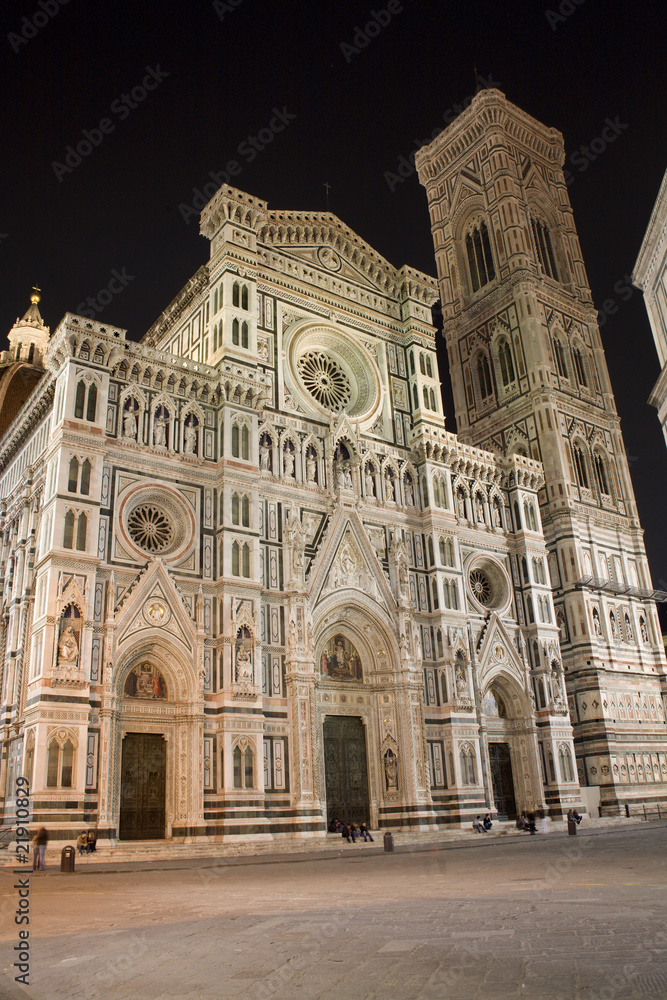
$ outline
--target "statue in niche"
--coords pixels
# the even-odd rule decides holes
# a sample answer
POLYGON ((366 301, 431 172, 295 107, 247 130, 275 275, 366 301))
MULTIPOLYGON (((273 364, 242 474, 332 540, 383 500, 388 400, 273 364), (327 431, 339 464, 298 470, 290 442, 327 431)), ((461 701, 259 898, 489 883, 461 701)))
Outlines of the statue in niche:
POLYGON ((476 519, 478 523, 484 523, 485 520, 484 515, 483 500, 478 492, 475 497, 475 507, 476 519))
POLYGON ((394 481, 391 475, 387 475, 385 479, 385 491, 386 499, 389 501, 395 502, 395 486, 394 481))
POLYGON ((409 506, 414 506, 415 504, 414 486, 410 478, 406 478, 405 483, 405 492, 406 504, 409 506))
POLYGON ((387 791, 396 791, 398 788, 398 777, 397 756, 389 749, 384 756, 384 765, 386 785, 387 791))
POLYGON ((260 471, 271 471, 271 449, 266 437, 265 435, 260 442, 259 452, 260 460, 260 471))
POLYGON ((253 674, 252 651, 252 638, 249 629, 245 626, 239 631, 235 649, 236 653, 235 674, 237 683, 251 683, 253 674))
POLYGON ((290 550, 292 559, 292 574, 294 579, 298 581, 303 581, 305 562, 306 531, 297 515, 294 514, 290 516, 285 525, 285 539, 290 550))
POLYGON ((287 447, 284 452, 284 477, 289 479, 294 478, 295 472, 295 461, 293 452, 287 447))
POLYGON ((493 504, 493 525, 497 528, 501 528, 502 526, 499 501, 495 500, 493 504))
POLYGON ((343 471, 344 475, 344 487, 347 489, 353 489, 353 483, 351 466, 349 463, 345 463, 343 471))
POLYGON ((375 496, 375 487, 374 470, 372 466, 368 465, 365 472, 364 483, 366 496, 375 496))
POLYGON ((456 685, 457 697, 460 699, 468 698, 469 694, 468 685, 464 666, 461 663, 456 670, 456 685))
POLYGON ((554 702, 555 704, 560 705, 564 703, 562 688, 558 668, 555 662, 552 667, 552 686, 554 702))
POLYGON ((457 512, 459 519, 466 520, 465 502, 465 498, 463 493, 460 489, 457 492, 457 512))
POLYGON ((309 483, 316 483, 317 467, 316 458, 312 448, 309 448, 306 456, 306 481, 309 483))
POLYGON ((192 416, 187 424, 185 424, 184 433, 184 454, 194 455, 196 453, 197 435, 197 425, 194 418, 192 416))
POLYGON ((136 415, 133 404, 125 412, 123 418, 123 438, 130 439, 136 440, 137 432, 137 422, 136 415))
POLYGON ((67 625, 62 632, 58 645, 58 653, 57 666, 76 666, 79 654, 79 647, 76 633, 72 625, 67 625))
POLYGON ((167 442, 166 438, 167 420, 164 409, 157 410, 154 420, 154 434, 153 432, 154 445, 158 447, 166 447, 167 442))
POLYGON ((595 635, 597 636, 601 636, 601 627, 599 614, 598 610, 594 606, 592 613, 595 635))

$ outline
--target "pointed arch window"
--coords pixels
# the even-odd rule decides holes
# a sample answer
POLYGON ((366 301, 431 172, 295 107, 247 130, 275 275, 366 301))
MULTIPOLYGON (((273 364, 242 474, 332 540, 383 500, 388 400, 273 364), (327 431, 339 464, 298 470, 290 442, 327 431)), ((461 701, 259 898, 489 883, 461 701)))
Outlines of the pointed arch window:
POLYGON ((480 353, 477 360, 476 370, 481 400, 484 400, 491 396, 493 392, 490 368, 488 358, 485 353, 480 353))
POLYGON ((77 492, 79 471, 79 463, 77 457, 72 457, 69 464, 68 487, 68 492, 77 492))
POLYGON ((585 362, 581 350, 577 347, 573 347, 573 356, 576 376, 579 385, 585 388, 588 388, 588 383, 586 375, 586 371, 585 362))
POLYGON ((80 551, 85 551, 86 547, 87 529, 87 515, 84 513, 80 513, 77 522, 76 545, 76 549, 80 551))
POLYGON ((241 289, 241 308, 245 310, 249 310, 249 294, 247 286, 243 285, 241 289))
POLYGON ((241 347, 247 349, 249 346, 249 330, 248 323, 244 321, 241 325, 241 347))
POLYGON ((241 522, 244 527, 249 527, 250 523, 250 505, 248 496, 243 496, 241 504, 241 522))
POLYGON ((558 337, 554 337, 553 346, 554 344, 554 354, 558 373, 562 378, 569 379, 569 375, 566 362, 565 354, 565 350, 561 341, 558 337))
POLYGON ((426 375, 425 362, 424 354, 420 353, 419 357, 419 361, 420 369, 422 375, 426 375))
POLYGON ((63 547, 69 549, 73 549, 74 539, 74 531, 75 515, 73 511, 68 510, 65 515, 64 524, 63 543, 63 547))
POLYGON ((588 489, 589 487, 589 483, 586 459, 582 449, 578 444, 575 444, 573 448, 576 472, 578 484, 582 487, 588 489))
POLYGON ((475 226, 468 234, 465 241, 472 291, 476 292, 495 278, 495 272, 487 226, 484 221, 479 226, 475 226))
POLYGON ((232 344, 238 346, 240 342, 240 325, 239 320, 235 318, 232 323, 232 344))
POLYGON ((47 787, 55 787, 72 788, 73 769, 74 747, 70 739, 65 740, 62 746, 55 737, 49 743, 47 761, 47 787))
POLYGON ((559 275, 549 227, 541 219, 531 218, 531 225, 538 259, 544 273, 549 277, 555 280, 559 280, 559 275))
POLYGON ((240 576, 240 548, 239 543, 235 541, 232 545, 231 551, 232 561, 232 576, 240 576))
POLYGON ((235 525, 239 525, 240 521, 239 498, 238 493, 232 493, 232 523, 235 525))
POLYGON ((594 453, 594 466, 597 483, 600 493, 608 496, 611 495, 607 473, 605 460, 599 452, 594 453))
POLYGON ((233 752, 233 773, 234 787, 241 789, 250 789, 254 787, 254 755, 249 745, 244 748, 237 746, 233 752))
POLYGON ((91 384, 88 392, 88 396, 86 414, 86 419, 89 421, 94 422, 96 418, 97 388, 95 384, 91 384))
POLYGON ((240 287, 238 282, 234 282, 232 289, 232 305, 235 307, 239 307, 240 301, 240 287))
POLYGON ((249 544, 245 543, 242 549, 242 573, 243 577, 250 578, 250 549, 249 544))
POLYGON ((80 493, 83 495, 89 495, 90 489, 91 464, 89 460, 85 459, 81 466, 81 470, 80 493))
POLYGON ((503 340, 500 344, 498 351, 498 355, 500 366, 503 386, 507 386, 514 382, 516 377, 511 350, 507 341, 503 340))
POLYGON ((75 407, 74 414, 76 418, 82 419, 84 411, 86 389, 85 382, 82 380, 78 382, 75 397, 75 407))

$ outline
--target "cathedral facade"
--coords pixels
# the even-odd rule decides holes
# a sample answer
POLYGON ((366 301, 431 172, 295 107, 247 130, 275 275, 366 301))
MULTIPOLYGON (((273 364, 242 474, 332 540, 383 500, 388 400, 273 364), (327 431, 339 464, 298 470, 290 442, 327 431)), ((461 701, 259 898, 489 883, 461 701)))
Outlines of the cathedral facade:
MULTIPOLYGON (((513 818, 521 810, 541 809, 556 819, 581 800, 580 783, 599 789, 602 809, 665 795, 664 668, 654 606, 639 594, 648 572, 594 314, 577 252, 570 263, 555 212, 571 219, 558 182, 558 135, 536 142, 543 224, 550 224, 551 253, 568 262, 568 284, 544 277, 517 221, 499 244, 490 190, 497 190, 503 213, 517 212, 502 184, 521 187, 528 175, 520 155, 526 135, 496 121, 491 133, 505 136, 506 148, 486 139, 489 174, 481 153, 441 155, 439 145, 458 121, 421 154, 420 169, 427 185, 460 430, 458 437, 445 429, 431 308, 438 297, 438 282, 406 266, 396 269, 332 214, 269 210, 267 203, 224 184, 200 216, 211 255, 138 344, 124 330, 68 313, 52 334, 43 326, 37 297, 11 331, 0 391, 10 391, 29 368, 40 376, 0 442, 0 502, 2 512, 2 767, 0 779, 6 828, 14 815, 16 777, 31 782, 32 820, 67 841, 85 826, 105 840, 212 840, 322 836, 333 819, 370 823, 374 828, 431 829, 468 823, 478 812, 513 818), (582 340, 590 392, 567 395, 542 327, 546 306, 559 309, 559 331, 582 340), (605 447, 613 494, 596 493, 590 464, 588 494, 573 493, 574 469, 565 466, 566 414, 588 447, 605 447), (604 550, 610 570, 639 577, 621 596, 594 573, 604 550), (452 281, 446 261, 476 268, 452 281), (477 155, 473 196, 460 196, 477 155), (504 373, 512 373, 512 389, 501 396, 504 373)), ((488 100, 512 108, 497 91, 479 94, 472 106, 471 141, 483 143, 488 100)), ((564 229, 571 255, 577 240, 572 226, 564 229)))

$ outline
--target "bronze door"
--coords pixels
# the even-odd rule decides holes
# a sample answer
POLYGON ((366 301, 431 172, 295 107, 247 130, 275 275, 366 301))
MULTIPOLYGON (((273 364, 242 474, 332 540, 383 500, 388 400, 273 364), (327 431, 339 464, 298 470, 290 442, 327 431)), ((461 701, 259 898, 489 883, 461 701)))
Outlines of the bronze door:
POLYGON ((327 825, 334 817, 343 821, 356 823, 369 822, 369 797, 367 771, 365 728, 359 717, 340 717, 326 716, 324 723, 324 743, 327 809, 327 825))
POLYGON ((166 746, 163 736, 159 734, 146 734, 128 733, 123 741, 121 780, 120 839, 132 840, 149 839, 161 839, 165 837, 166 746))
POLYGON ((516 808, 510 751, 507 743, 489 743, 489 755, 493 796, 499 819, 516 819, 516 808))

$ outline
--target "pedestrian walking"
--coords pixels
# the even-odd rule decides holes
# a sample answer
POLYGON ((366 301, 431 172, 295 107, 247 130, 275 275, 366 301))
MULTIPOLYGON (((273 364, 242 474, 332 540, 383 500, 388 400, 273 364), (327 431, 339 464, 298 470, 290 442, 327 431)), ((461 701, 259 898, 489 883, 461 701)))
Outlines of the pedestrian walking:
POLYGON ((49 838, 46 828, 42 826, 37 831, 33 839, 33 871, 38 870, 45 871, 45 853, 49 838))

